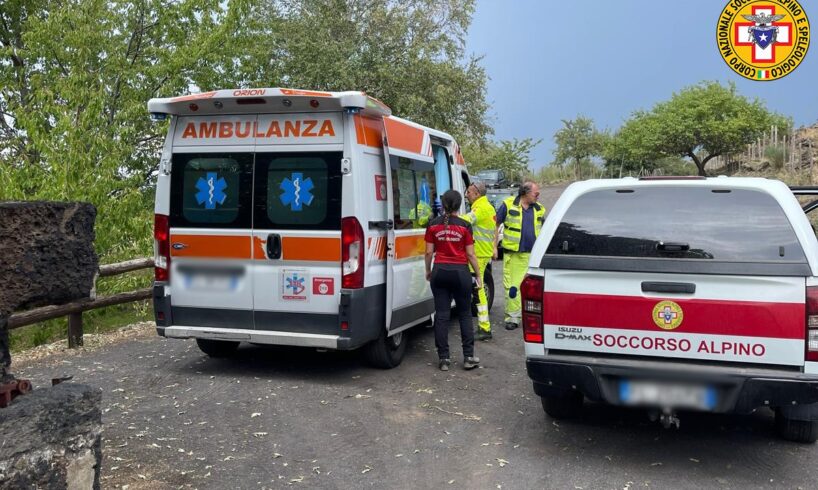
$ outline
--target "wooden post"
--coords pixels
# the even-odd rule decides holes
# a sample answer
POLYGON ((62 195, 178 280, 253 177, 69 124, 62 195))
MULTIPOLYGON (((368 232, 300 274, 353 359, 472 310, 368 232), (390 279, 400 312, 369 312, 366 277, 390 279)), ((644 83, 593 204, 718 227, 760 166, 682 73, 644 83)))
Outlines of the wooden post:
POLYGON ((68 314, 68 344, 69 348, 83 347, 83 325, 82 312, 68 314))

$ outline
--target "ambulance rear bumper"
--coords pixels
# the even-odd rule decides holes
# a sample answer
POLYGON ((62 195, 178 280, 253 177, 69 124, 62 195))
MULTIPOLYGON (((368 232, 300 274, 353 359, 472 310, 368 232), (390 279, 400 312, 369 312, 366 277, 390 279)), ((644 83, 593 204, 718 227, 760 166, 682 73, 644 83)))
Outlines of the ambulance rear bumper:
POLYGON ((759 407, 767 406, 792 411, 794 407, 804 408, 808 405, 809 410, 799 410, 799 418, 818 419, 818 395, 818 376, 794 370, 772 368, 767 366, 754 367, 750 366, 701 364, 678 362, 646 360, 632 358, 622 359, 568 354, 564 355, 549 355, 544 358, 527 358, 526 365, 529 376, 533 382, 535 393, 540 396, 559 396, 571 390, 580 391, 587 399, 621 406, 619 387, 622 381, 643 380, 643 381, 693 383, 712 387, 716 390, 718 402, 712 411, 726 413, 748 413, 759 407))
POLYGON ((192 326, 174 326, 164 328, 164 336, 170 338, 197 338, 217 340, 246 342, 262 344, 308 347, 334 349, 338 349, 340 337, 336 335, 330 335, 274 331, 261 331, 246 329, 226 329, 192 326))
POLYGON ((171 296, 166 294, 165 283, 155 283, 153 299, 157 331, 158 335, 170 338, 200 338, 277 345, 310 347, 340 350, 354 350, 379 337, 383 324, 374 319, 385 318, 385 288, 384 284, 353 290, 341 289, 338 313, 321 313, 262 311, 172 306, 171 296))

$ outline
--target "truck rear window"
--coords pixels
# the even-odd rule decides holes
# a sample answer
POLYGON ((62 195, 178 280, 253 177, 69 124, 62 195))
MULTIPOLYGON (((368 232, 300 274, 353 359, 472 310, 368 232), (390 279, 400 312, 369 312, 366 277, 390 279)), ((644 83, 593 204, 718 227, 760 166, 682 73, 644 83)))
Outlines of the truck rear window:
POLYGON ((576 199, 564 216, 547 248, 546 254, 643 258, 694 259, 735 262, 805 262, 805 256, 787 217, 775 199, 766 193, 751 190, 664 186, 592 191, 576 199))

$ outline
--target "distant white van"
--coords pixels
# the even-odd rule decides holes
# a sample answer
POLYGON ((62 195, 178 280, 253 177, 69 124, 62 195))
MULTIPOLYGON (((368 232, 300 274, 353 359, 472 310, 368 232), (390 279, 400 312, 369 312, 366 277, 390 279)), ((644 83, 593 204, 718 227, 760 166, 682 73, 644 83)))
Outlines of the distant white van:
POLYGON ((171 116, 160 164, 155 207, 155 259, 154 305, 158 334, 171 338, 195 338, 200 348, 212 357, 230 354, 243 342, 348 350, 365 346, 368 359, 379 367, 390 368, 400 364, 405 351, 405 329, 429 320, 435 309, 424 271, 424 233, 436 198, 450 188, 463 192, 470 180, 458 145, 450 135, 392 116, 389 107, 362 92, 329 92, 266 88, 216 91, 180 97, 149 100, 148 110, 156 120, 171 116))

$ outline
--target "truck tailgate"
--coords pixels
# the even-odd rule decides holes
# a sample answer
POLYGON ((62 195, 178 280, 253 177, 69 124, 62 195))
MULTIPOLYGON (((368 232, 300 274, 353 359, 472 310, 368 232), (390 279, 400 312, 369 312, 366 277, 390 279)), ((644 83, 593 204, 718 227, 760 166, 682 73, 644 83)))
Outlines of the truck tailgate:
POLYGON ((548 349, 625 355, 796 366, 804 364, 805 310, 805 279, 801 277, 735 276, 692 274, 657 274, 549 269, 545 271, 545 287, 543 309, 544 347, 548 349))

